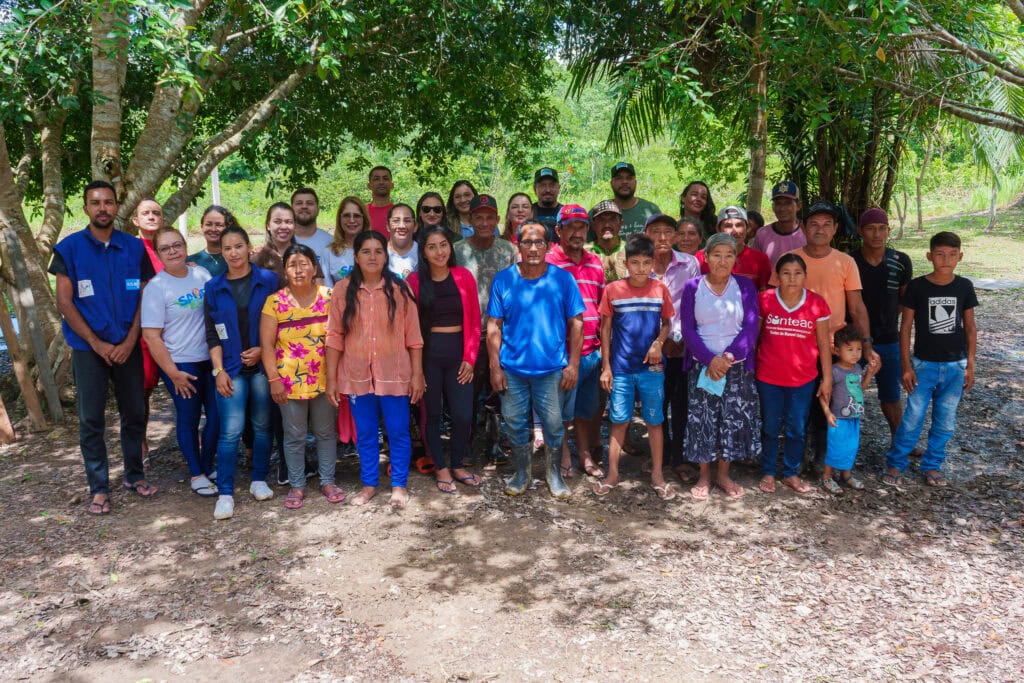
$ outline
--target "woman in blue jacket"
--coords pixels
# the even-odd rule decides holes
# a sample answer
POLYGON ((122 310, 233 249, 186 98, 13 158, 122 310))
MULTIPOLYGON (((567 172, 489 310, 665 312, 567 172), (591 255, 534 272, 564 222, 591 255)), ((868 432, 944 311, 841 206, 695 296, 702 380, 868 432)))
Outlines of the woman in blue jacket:
POLYGON ((214 519, 230 519, 234 509, 233 490, 239 440, 245 426, 247 406, 253 431, 253 463, 250 492, 257 500, 269 500, 274 494, 267 484, 271 444, 271 400, 268 382, 262 367, 259 334, 260 315, 265 301, 278 287, 278 276, 273 272, 250 264, 250 240, 244 229, 233 225, 224 231, 221 238, 222 253, 227 264, 227 271, 207 282, 205 301, 206 333, 216 384, 220 423, 220 435, 217 447, 218 476, 217 483, 219 496, 214 513, 214 519))

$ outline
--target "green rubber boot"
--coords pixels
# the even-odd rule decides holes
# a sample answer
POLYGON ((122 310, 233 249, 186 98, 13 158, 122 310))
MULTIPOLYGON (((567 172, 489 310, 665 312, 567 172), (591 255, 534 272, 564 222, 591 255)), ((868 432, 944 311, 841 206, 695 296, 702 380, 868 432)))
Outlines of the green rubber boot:
POLYGON ((525 492, 531 483, 532 444, 528 444, 521 446, 514 446, 512 449, 511 461, 515 471, 514 475, 507 481, 505 491, 508 496, 516 496, 525 492))
POLYGON ((546 479, 551 495, 557 499, 566 499, 571 496, 571 492, 561 476, 560 468, 561 452, 561 448, 556 449, 545 445, 545 463, 546 479))

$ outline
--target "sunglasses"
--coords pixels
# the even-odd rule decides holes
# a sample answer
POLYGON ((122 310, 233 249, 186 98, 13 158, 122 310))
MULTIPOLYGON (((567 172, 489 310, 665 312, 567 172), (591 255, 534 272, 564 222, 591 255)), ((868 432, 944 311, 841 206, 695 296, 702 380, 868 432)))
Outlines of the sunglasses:
POLYGON ((434 213, 441 214, 445 211, 443 206, 432 206, 424 205, 420 207, 420 213, 434 213))

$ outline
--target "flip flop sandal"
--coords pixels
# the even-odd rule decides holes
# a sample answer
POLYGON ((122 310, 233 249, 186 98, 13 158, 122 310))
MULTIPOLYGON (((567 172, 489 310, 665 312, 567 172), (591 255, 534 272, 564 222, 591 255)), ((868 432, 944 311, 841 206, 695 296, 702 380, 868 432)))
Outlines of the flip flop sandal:
POLYGON ((925 480, 927 485, 931 487, 944 487, 948 485, 948 481, 940 474, 936 475, 925 475, 925 480))
POLYGON ((831 478, 827 479, 820 479, 820 485, 828 492, 835 495, 840 495, 842 491, 841 487, 837 484, 835 480, 831 478))
MULTIPOLYGON (((422 456, 417 458, 416 459, 414 465, 420 474, 431 474, 436 470, 436 466, 432 458, 428 456, 422 456)), ((389 470, 389 476, 390 474, 390 468, 389 470)))
POLYGON ((288 509, 298 509, 302 507, 304 502, 305 494, 302 489, 293 488, 288 493, 284 501, 284 507, 288 509))
POLYGON ((211 497, 219 495, 219 492, 215 485, 212 484, 209 479, 204 477, 193 481, 190 484, 192 491, 198 495, 204 497, 211 497))
POLYGON ((840 478, 840 484, 851 489, 860 491, 864 489, 865 487, 862 481, 852 475, 840 478))
POLYGON ((718 487, 730 498, 735 499, 739 499, 744 497, 745 491, 742 486, 737 485, 731 490, 726 489, 720 486, 718 487))
POLYGON ((707 500, 710 494, 710 488, 702 486, 693 486, 690 491, 692 497, 697 501, 702 502, 707 500))
POLYGON ((902 483, 902 476, 899 474, 895 475, 886 473, 882 477, 882 483, 890 486, 899 487, 902 483))
POLYGON ((334 484, 328 484, 321 487, 321 492, 330 504, 338 504, 344 502, 347 497, 341 488, 334 484))
POLYGON ((661 500, 666 501, 673 500, 677 495, 675 489, 668 483, 662 486, 652 486, 661 500))
POLYGON ((109 499, 102 502, 90 502, 87 507, 87 511, 89 514, 99 516, 109 514, 111 510, 110 507, 109 499))
POLYGON ((763 478, 759 485, 759 490, 763 492, 763 493, 772 494, 776 493, 777 489, 776 486, 776 482, 774 478, 771 479, 770 482, 763 478))
POLYGON ((575 470, 572 464, 566 466, 560 466, 559 468, 561 476, 565 479, 572 479, 575 475, 575 470))
POLYGON ((587 475, 596 478, 601 479, 606 475, 601 468, 593 464, 584 467, 584 470, 587 475))
POLYGON ((140 480, 132 483, 125 482, 122 488, 133 492, 141 497, 149 497, 154 495, 158 491, 157 487, 150 484, 145 480, 140 480))
POLYGON ((597 482, 591 487, 596 496, 602 497, 607 496, 618 485, 612 485, 601 482, 597 482))
POLYGON ((456 493, 456 489, 455 484, 453 480, 436 480, 436 485, 439 491, 444 494, 451 495, 456 493), (441 488, 444 486, 450 486, 450 488, 441 488))
POLYGON ((454 477, 455 480, 460 482, 468 486, 473 487, 477 487, 481 486, 482 482, 479 477, 475 474, 471 474, 465 477, 454 477))

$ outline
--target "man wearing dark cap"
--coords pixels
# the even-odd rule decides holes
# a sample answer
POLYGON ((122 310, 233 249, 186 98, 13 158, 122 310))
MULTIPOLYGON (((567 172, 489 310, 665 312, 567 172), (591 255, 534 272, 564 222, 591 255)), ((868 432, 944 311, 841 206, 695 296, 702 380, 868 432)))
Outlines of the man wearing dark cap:
POLYGON ((556 227, 562 206, 559 202, 560 187, 558 173, 551 167, 542 167, 535 172, 533 188, 537 199, 533 206, 534 218, 547 228, 549 242, 557 242, 556 227))
POLYGON ((870 335, 873 339, 873 347, 880 357, 882 365, 875 377, 881 409, 892 433, 896 431, 902 417, 900 388, 902 372, 899 344, 899 304, 912 277, 912 262, 907 254, 887 247, 890 229, 888 216, 883 209, 873 208, 863 212, 858 223, 858 231, 863 241, 862 247, 852 253, 863 285, 863 298, 870 324, 870 335))
POLYGON ((623 237, 643 232, 647 220, 650 216, 662 213, 659 207, 653 203, 635 196, 636 186, 636 179, 634 166, 627 162, 618 162, 611 168, 611 186, 614 196, 613 200, 620 210, 622 215, 622 224, 621 233, 623 237))
MULTIPOLYGON (((474 372, 474 396, 478 397, 484 392, 487 398, 483 406, 486 418, 486 433, 485 458, 495 463, 503 460, 498 443, 500 428, 500 396, 491 391, 489 381, 489 363, 486 341, 487 309, 492 283, 496 273, 516 263, 517 250, 509 241, 496 237, 494 232, 499 220, 497 204, 493 196, 479 193, 472 200, 470 206, 470 221, 474 231, 473 235, 454 244, 454 251, 457 264, 468 269, 476 280, 482 320, 480 348, 474 372)), ((475 403, 473 425, 477 424, 477 407, 475 403)))
POLYGON ((604 200, 595 205, 590 211, 591 229, 595 236, 595 240, 587 243, 585 248, 590 252, 596 255, 601 261, 605 276, 605 282, 609 283, 628 276, 625 261, 625 242, 620 237, 620 233, 623 223, 621 211, 617 204, 610 200, 604 200))
MULTIPOLYGON (((805 287, 823 297, 830 307, 830 330, 832 334, 846 325, 847 311, 855 327, 862 331, 870 330, 868 315, 862 296, 862 285, 857 265, 852 257, 831 247, 831 241, 837 231, 839 211, 831 202, 819 201, 810 206, 803 229, 806 235, 807 245, 792 251, 803 259, 806 265, 805 287)), ((827 425, 819 403, 815 400, 812 405, 809 433, 817 462, 823 458, 826 444, 825 432, 827 425)), ((872 348, 872 339, 869 335, 862 340, 863 357, 876 372, 879 365, 878 355, 872 348)), ((770 285, 779 286, 778 274, 773 272, 770 285)))
POLYGON ((787 180, 776 184, 772 190, 772 207, 777 220, 758 229, 751 246, 767 255, 773 269, 777 260, 782 254, 801 248, 807 243, 798 218, 798 213, 801 207, 798 188, 795 183, 787 180))

